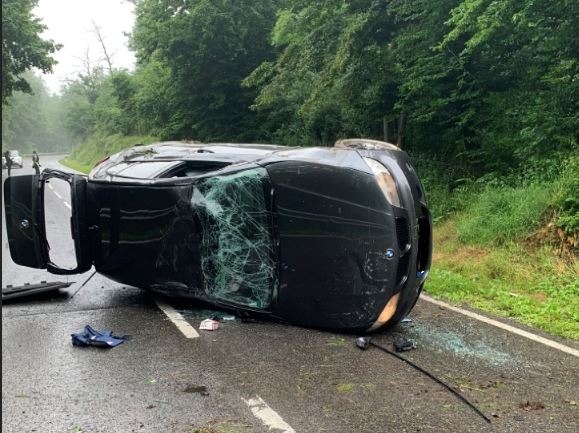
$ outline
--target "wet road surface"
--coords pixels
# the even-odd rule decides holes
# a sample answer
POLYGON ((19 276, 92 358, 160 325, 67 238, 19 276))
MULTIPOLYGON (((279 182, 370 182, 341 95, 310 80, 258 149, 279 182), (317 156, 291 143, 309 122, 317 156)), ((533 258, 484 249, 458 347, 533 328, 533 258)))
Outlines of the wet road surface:
MULTIPOLYGON (((354 345, 355 336, 331 333, 266 322, 244 322, 240 318, 222 323, 217 331, 198 331, 201 320, 216 315, 228 315, 197 305, 176 304, 173 300, 155 298, 143 291, 116 283, 91 272, 68 278, 75 282, 66 290, 2 304, 2 432, 193 432, 205 427, 207 432, 511 432, 579 432, 579 358, 422 300, 411 313, 413 322, 375 336, 373 341, 390 349, 396 337, 414 338, 418 348, 401 354, 451 385, 481 409, 492 421, 491 426, 452 394, 412 367, 373 347, 363 352, 354 345), (80 348, 71 346, 70 333, 81 331, 85 324, 131 336, 130 340, 114 349, 80 348), (187 338, 159 307, 158 303, 167 303, 196 331, 197 338, 187 338)), ((53 225, 53 258, 65 261, 72 251, 65 225, 67 192, 55 182, 46 195, 47 225, 53 225)), ((67 278, 13 265, 9 256, 3 218, 2 285, 65 280, 67 278)), ((58 168, 57 157, 41 156, 43 167, 58 168)), ((579 348, 576 342, 546 336, 575 350, 579 348)), ((32 169, 14 169, 12 175, 31 173, 32 169)), ((545 336, 540 332, 515 323, 517 327, 545 336)))

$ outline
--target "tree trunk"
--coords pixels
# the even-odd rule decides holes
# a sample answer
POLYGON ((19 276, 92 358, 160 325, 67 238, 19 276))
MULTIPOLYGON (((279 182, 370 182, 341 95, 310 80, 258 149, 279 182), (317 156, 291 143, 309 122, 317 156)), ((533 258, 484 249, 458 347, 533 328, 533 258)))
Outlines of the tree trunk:
POLYGON ((97 38, 100 44, 102 49, 108 66, 109 74, 112 74, 113 70, 112 61, 111 62, 111 57, 108 52, 101 33, 101 28, 93 21, 92 20, 93 30, 93 31, 97 38))
POLYGON ((402 112, 399 117, 398 120, 398 128, 397 141, 396 145, 400 148, 402 149, 403 147, 403 135, 405 123, 405 114, 406 113, 402 112))

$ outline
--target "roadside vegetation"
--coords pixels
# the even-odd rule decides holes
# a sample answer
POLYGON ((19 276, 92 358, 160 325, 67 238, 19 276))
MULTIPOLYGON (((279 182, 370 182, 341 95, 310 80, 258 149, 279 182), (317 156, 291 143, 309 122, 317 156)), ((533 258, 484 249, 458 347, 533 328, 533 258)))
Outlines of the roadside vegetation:
POLYGON ((74 148, 68 157, 60 161, 64 165, 76 170, 87 173, 101 160, 122 150, 137 144, 149 144, 160 140, 150 136, 124 136, 119 134, 113 135, 106 135, 94 134, 80 145, 74 148))
POLYGON ((431 295, 455 303, 475 307, 494 314, 515 319, 553 334, 579 340, 579 263, 577 259, 579 212, 578 194, 579 178, 579 159, 576 155, 565 159, 542 164, 502 177, 496 176, 456 182, 454 190, 448 191, 453 182, 428 184, 431 180, 426 176, 426 190, 431 192, 429 200, 432 205, 435 221, 433 267, 425 290, 431 295))
MULTIPOLYGON (((338 137, 370 137, 393 142, 410 153, 425 184, 435 224, 434 268, 425 290, 435 296, 513 318, 557 335, 579 339, 579 272, 577 263, 579 242, 579 147, 577 141, 579 88, 576 32, 578 3, 541 0, 476 1, 472 0, 380 0, 343 2, 288 0, 175 2, 171 0, 137 0, 135 26, 129 41, 138 61, 135 72, 87 61, 84 71, 65 85, 59 98, 60 124, 79 144, 64 163, 86 172, 96 161, 132 144, 163 140, 229 141, 331 146, 338 137)), ((8 104, 15 103, 18 92, 3 94, 8 104)), ((5 125, 13 131, 14 118, 5 125)))

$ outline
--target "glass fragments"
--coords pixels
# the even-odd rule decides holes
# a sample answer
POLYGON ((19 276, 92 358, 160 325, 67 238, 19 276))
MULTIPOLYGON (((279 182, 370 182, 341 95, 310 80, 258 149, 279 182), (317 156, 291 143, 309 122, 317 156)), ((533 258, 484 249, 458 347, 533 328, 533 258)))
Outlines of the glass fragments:
POLYGON ((266 200, 267 171, 261 167, 231 174, 203 179, 196 185, 192 200, 202 227, 201 252, 201 267, 204 278, 205 292, 211 298, 260 309, 266 309, 271 302, 275 284, 275 263, 266 200))

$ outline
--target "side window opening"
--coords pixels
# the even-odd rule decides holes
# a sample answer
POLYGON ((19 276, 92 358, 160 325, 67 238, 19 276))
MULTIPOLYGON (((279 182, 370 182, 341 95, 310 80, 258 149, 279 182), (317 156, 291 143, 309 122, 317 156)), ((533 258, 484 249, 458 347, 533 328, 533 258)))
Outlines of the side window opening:
POLYGON ((161 174, 158 178, 170 178, 193 177, 200 176, 223 168, 229 165, 229 163, 222 163, 211 161, 212 162, 194 161, 187 161, 161 174))
POLYGON ((269 184, 267 172, 262 168, 257 168, 226 175, 202 179, 196 186, 192 199, 193 205, 202 227, 201 254, 201 264, 206 294, 211 298, 258 309, 266 309, 270 305, 276 285, 276 272, 267 198, 269 194, 269 184))

